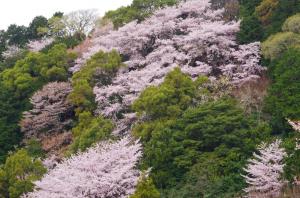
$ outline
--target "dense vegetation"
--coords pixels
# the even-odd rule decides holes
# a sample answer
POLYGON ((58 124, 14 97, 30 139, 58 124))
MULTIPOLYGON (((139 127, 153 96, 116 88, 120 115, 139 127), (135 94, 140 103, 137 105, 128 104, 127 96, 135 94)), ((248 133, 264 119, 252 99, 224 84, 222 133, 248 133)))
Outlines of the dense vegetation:
POLYGON ((88 52, 75 61, 78 55, 70 50, 79 44, 89 35, 90 27, 67 28, 73 16, 88 16, 88 22, 94 23, 95 19, 92 12, 75 12, 68 15, 58 12, 48 19, 42 16, 35 17, 28 27, 13 25, 0 32, 0 197, 16 198, 30 191, 29 197, 54 196, 79 196, 91 197, 100 195, 114 197, 127 196, 131 198, 217 198, 227 198, 243 196, 247 193, 254 196, 280 197, 281 192, 299 188, 296 184, 300 177, 300 26, 300 0, 212 0, 212 9, 225 8, 223 14, 213 12, 203 5, 205 18, 200 20, 204 30, 197 32, 196 28, 199 23, 196 8, 180 6, 180 0, 133 0, 131 5, 107 12, 103 19, 113 22, 115 30, 99 36, 97 31, 105 26, 98 27, 89 36, 97 38, 88 52), (29 43, 50 38, 54 40, 39 50, 31 51, 29 43), (157 9, 175 5, 172 9, 160 13, 149 19, 157 9), (65 146, 54 151, 48 148, 48 144, 65 146), (258 43, 252 43, 260 40, 262 57, 260 62, 258 43), (211 23, 220 27, 221 31, 213 29, 211 23), (33 124, 39 125, 35 131, 29 127, 33 124), (251 87, 254 79, 258 85, 251 87), (241 19, 239 31, 237 19, 241 19), (232 34, 238 38, 236 44, 232 34), (260 63, 267 68, 261 70, 260 63), (137 20, 130 25, 126 26, 129 22, 137 20), (77 68, 80 61, 84 63, 77 68), (170 10, 177 13, 173 16, 170 10))
POLYGON ((13 149, 15 144, 16 146, 21 139, 21 135, 18 123, 21 117, 23 111, 27 110, 30 107, 29 102, 29 97, 46 83, 52 81, 64 81, 68 79, 68 66, 74 58, 74 55, 67 52, 67 47, 63 44, 54 45, 47 53, 29 53, 22 59, 17 61, 14 66, 3 71, 0 75, 0 80, 1 98, 0 102, 1 108, 0 129, 0 144, 1 148, 0 160, 3 162, 8 151, 13 149))
POLYGON ((136 136, 140 137, 145 146, 143 167, 152 167, 151 175, 157 187, 164 190, 167 197, 229 197, 240 191, 245 185, 241 176, 242 168, 245 162, 255 149, 256 144, 269 136, 269 129, 266 123, 257 123, 255 118, 245 116, 242 110, 238 107, 236 102, 228 98, 221 98, 215 101, 211 99, 207 101, 200 101, 195 104, 193 104, 199 95, 203 96, 206 92, 208 98, 210 93, 201 89, 200 93, 197 91, 204 81, 200 78, 194 82, 187 76, 181 73, 179 69, 175 69, 173 72, 169 73, 164 82, 158 88, 154 87, 147 88, 133 106, 135 110, 147 117, 147 121, 137 126, 134 130, 136 136), (182 181, 183 177, 187 179, 182 181), (209 163, 213 161, 213 165, 209 163))

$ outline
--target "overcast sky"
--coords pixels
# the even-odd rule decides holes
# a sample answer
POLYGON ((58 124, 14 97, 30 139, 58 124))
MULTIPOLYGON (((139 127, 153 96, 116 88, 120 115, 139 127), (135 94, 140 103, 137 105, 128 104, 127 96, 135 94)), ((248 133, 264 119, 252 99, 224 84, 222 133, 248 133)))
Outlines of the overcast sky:
POLYGON ((129 5, 133 0, 1 0, 0 11, 0 29, 5 29, 11 24, 23 25, 27 26, 35 16, 42 15, 48 18, 52 16, 56 11, 60 11, 66 13, 77 10, 82 9, 98 9, 99 15, 103 15, 106 11, 115 9, 122 6, 129 5))

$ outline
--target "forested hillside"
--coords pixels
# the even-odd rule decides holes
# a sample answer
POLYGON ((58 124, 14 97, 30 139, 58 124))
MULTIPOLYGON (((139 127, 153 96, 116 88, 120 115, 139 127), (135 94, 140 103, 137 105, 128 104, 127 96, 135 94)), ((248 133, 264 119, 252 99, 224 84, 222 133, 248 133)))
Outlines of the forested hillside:
POLYGON ((55 12, 51 18, 36 16, 28 26, 10 25, 7 30, 0 31, 0 197, 7 198, 115 198, 119 197, 140 198, 273 198, 300 197, 300 0, 133 0, 131 5, 108 12, 100 19, 94 10, 83 10, 67 13, 55 12))

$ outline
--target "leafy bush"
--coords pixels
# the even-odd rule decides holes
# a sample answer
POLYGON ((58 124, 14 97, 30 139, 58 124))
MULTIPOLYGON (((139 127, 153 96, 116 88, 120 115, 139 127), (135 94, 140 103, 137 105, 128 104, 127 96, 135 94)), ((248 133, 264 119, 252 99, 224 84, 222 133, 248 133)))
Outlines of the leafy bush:
POLYGON ((160 194, 153 183, 152 179, 148 177, 144 176, 142 176, 142 177, 137 185, 136 190, 134 194, 129 197, 131 198, 160 198, 160 194))
POLYGON ((1 197, 7 197, 16 198, 20 197, 23 193, 32 191, 34 186, 33 182, 41 178, 46 171, 42 164, 40 160, 33 160, 28 154, 26 150, 22 149, 7 158, 6 162, 0 170, 0 193, 1 197))
POLYGON ((183 110, 187 108, 192 102, 192 99, 195 95, 196 90, 196 86, 188 75, 181 73, 181 69, 177 68, 166 76, 165 80, 159 87, 151 86, 141 93, 139 99, 135 101, 132 108, 140 114, 147 113, 145 114, 156 119, 162 117, 175 117, 181 114, 183 110), (161 110, 164 109, 164 111, 161 110))
POLYGON ((285 21, 283 25, 282 30, 286 32, 293 32, 299 34, 300 34, 300 14, 295 14, 297 15, 294 15, 290 17, 285 21))
POLYGON ((281 32, 283 33, 278 33, 269 37, 262 45, 262 52, 265 58, 267 58, 273 60, 280 57, 288 48, 295 47, 299 47, 300 45, 300 35, 290 32, 281 32))
POLYGON ((37 140, 36 139, 32 139, 30 140, 26 143, 26 147, 25 148, 28 153, 28 155, 34 158, 41 158, 45 156, 45 153, 42 148, 42 144, 37 140))
POLYGON ((72 129, 74 140, 71 146, 71 149, 73 153, 79 151, 84 151, 95 143, 101 140, 103 140, 109 137, 113 129, 113 125, 111 121, 103 118, 104 117, 95 117, 89 112, 83 112, 79 114, 79 122, 76 127, 72 129))
POLYGON ((277 7, 279 3, 279 1, 277 0, 263 0, 260 5, 256 7, 255 11, 258 16, 260 21, 265 25, 269 24, 271 22, 270 20, 272 16, 274 13, 274 11, 277 7))

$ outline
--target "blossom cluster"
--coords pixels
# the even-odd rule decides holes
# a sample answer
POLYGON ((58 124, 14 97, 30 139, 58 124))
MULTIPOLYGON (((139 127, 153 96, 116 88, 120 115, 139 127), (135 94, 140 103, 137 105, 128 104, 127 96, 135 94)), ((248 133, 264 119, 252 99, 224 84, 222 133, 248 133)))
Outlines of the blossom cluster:
POLYGON ((283 169, 285 165, 283 162, 284 157, 288 156, 283 148, 280 148, 281 140, 277 140, 272 143, 268 145, 264 143, 258 147, 258 151, 259 149, 259 154, 254 153, 254 158, 249 160, 249 164, 247 166, 244 170, 247 174, 246 176, 244 175, 242 176, 246 179, 246 183, 249 184, 249 187, 245 189, 245 192, 250 193, 260 193, 266 196, 271 196, 271 195, 275 196, 279 194, 282 187, 283 187, 284 183, 281 178, 282 178, 283 169))
POLYGON ((54 42, 54 39, 50 37, 48 38, 44 38, 39 40, 35 40, 29 41, 29 44, 28 42, 27 46, 29 50, 30 51, 34 52, 38 52, 45 48, 46 47, 54 42))
POLYGON ((43 145, 43 149, 47 151, 52 151, 59 148, 62 144, 67 144, 70 140, 70 133, 68 130, 72 124, 72 118, 74 113, 74 109, 72 105, 67 101, 67 95, 71 92, 72 88, 70 83, 62 82, 51 82, 46 85, 40 90, 35 93, 30 99, 33 109, 29 111, 23 112, 23 118, 20 123, 21 130, 24 135, 25 140, 29 140, 33 138, 37 139, 41 141, 43 145))
POLYGON ((259 65, 260 57, 260 43, 253 43, 246 45, 238 45, 235 39, 235 35, 239 30, 239 22, 235 21, 225 22, 222 18, 223 10, 213 10, 209 0, 190 0, 181 3, 177 6, 165 8, 157 11, 150 17, 141 23, 134 21, 116 30, 111 30, 110 32, 100 36, 95 35, 92 41, 92 45, 86 53, 76 61, 78 63, 70 70, 74 72, 79 70, 91 56, 100 50, 107 51, 115 49, 121 54, 127 67, 126 69, 121 69, 118 74, 113 80, 112 84, 104 87, 95 87, 94 90, 99 107, 98 111, 106 116, 113 117, 119 112, 127 108, 139 95, 148 85, 159 85, 167 74, 178 65, 183 72, 188 74, 195 78, 200 75, 207 75, 211 77, 227 76, 232 83, 237 83, 255 78, 258 78, 265 68, 259 65), (122 98, 122 103, 115 103, 108 99, 116 95, 122 98))
POLYGON ((24 196, 28 198, 88 198, 94 197, 103 198, 114 198, 118 197, 123 198, 133 194, 141 173, 135 168, 138 161, 142 155, 141 148, 141 144, 137 141, 132 141, 130 138, 126 137, 116 142, 103 142, 91 148, 86 152, 75 155, 61 163, 57 164, 55 168, 49 171, 49 173, 43 177, 41 181, 36 182, 36 189, 35 191, 24 196))

